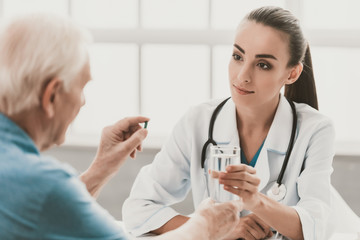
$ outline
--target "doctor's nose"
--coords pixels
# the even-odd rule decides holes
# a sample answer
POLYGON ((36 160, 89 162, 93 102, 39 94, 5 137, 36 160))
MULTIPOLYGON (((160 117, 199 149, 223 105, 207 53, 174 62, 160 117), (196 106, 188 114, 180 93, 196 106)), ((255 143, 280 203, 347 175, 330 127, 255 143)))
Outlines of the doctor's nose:
POLYGON ((237 81, 242 83, 242 82, 246 83, 250 83, 251 81, 251 70, 249 66, 247 66, 243 65, 238 71, 237 75, 236 78, 237 76, 237 81))

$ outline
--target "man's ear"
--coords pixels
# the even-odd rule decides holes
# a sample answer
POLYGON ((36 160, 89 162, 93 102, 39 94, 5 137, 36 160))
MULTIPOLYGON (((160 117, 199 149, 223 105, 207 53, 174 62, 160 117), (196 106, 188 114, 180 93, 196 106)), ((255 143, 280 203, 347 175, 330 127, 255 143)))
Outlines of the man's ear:
POLYGON ((290 69, 290 73, 286 81, 285 80, 285 84, 291 84, 297 81, 301 74, 303 69, 303 65, 302 63, 298 63, 298 64, 290 69))
POLYGON ((55 98, 58 97, 60 90, 62 82, 59 78, 55 77, 50 80, 45 87, 43 94, 41 98, 41 106, 45 113, 48 118, 52 118, 54 116, 55 112, 55 105, 54 107, 55 98))

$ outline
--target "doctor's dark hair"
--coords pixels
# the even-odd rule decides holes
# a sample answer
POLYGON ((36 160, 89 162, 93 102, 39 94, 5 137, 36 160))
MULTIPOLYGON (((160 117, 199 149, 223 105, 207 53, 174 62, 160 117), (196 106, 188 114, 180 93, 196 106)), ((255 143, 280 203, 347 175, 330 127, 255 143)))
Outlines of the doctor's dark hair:
POLYGON ((293 67, 299 63, 303 63, 303 70, 298 80, 292 84, 285 86, 285 97, 295 102, 301 103, 305 103, 318 110, 318 105, 316 89, 312 65, 312 63, 309 45, 303 35, 299 22, 293 14, 287 10, 277 7, 268 7, 262 7, 254 10, 247 15, 244 20, 253 21, 271 27, 287 34, 289 41, 289 47, 290 59, 288 63, 288 67, 293 67))

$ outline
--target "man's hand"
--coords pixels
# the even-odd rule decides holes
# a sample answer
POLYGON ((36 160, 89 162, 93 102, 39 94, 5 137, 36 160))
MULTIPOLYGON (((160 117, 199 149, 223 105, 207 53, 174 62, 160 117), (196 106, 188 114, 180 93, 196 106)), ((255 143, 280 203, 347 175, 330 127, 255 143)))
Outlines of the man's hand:
POLYGON ((196 240, 200 239, 205 240, 218 240, 226 238, 234 229, 238 224, 240 219, 239 216, 240 210, 241 212, 243 208, 243 204, 241 200, 237 200, 229 202, 223 203, 216 203, 209 199, 205 199, 202 203, 199 208, 189 220, 177 229, 173 230, 154 238, 154 239, 159 240, 196 240))
POLYGON ((270 227, 263 221, 254 214, 249 214, 249 215, 242 217, 241 218, 238 225, 227 238, 227 239, 232 240, 236 239, 253 240, 257 240, 267 238, 267 237, 271 237, 273 234, 270 227))
POLYGON ((243 208, 242 200, 237 200, 229 202, 221 203, 215 203, 213 200, 207 199, 203 201, 198 210, 193 218, 196 219, 197 215, 201 216, 207 220, 207 227, 208 239, 223 239, 233 231, 238 224, 240 220, 239 215, 243 208))
POLYGON ((88 190, 93 196, 97 196, 102 186, 118 171, 120 167, 129 156, 135 159, 136 151, 142 151, 141 143, 147 137, 147 130, 142 128, 139 124, 149 120, 148 118, 139 116, 140 117, 129 117, 121 120, 114 124, 103 129, 100 144, 95 159, 91 165, 81 176, 82 181, 86 184, 88 190))
POLYGON ((206 198, 202 203, 199 208, 194 215, 185 225, 193 225, 189 226, 194 230, 191 233, 197 232, 201 234, 198 238, 191 238, 194 239, 209 239, 213 240, 218 239, 224 239, 230 233, 231 233, 238 224, 240 219, 239 214, 243 208, 243 204, 241 200, 237 200, 223 203, 216 203, 212 200, 206 198))

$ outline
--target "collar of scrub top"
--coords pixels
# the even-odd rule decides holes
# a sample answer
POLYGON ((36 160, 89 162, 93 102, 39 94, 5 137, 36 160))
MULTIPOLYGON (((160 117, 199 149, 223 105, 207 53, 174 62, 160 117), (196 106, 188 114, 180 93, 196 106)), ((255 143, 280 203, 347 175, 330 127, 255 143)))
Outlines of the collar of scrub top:
MULTIPOLYGON (((281 93, 279 104, 269 131, 264 143, 264 145, 260 153, 255 167, 257 174, 261 181, 258 188, 260 192, 267 184, 270 178, 270 172, 268 158, 268 151, 273 152, 285 156, 289 143, 293 122, 293 116, 291 106, 285 97, 281 93)), ((218 145, 229 145, 240 146, 240 142, 238 134, 236 119, 236 107, 233 101, 229 99, 218 114, 214 125, 213 134, 213 138, 218 145), (225 127, 219 127, 221 126, 227 126, 225 127)))

